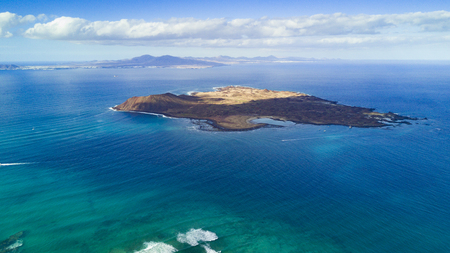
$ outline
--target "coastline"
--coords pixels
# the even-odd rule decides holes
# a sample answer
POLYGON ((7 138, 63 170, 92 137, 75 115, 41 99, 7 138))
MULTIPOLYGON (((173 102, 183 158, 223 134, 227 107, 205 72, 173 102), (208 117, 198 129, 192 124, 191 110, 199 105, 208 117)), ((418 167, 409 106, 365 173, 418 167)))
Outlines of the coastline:
POLYGON ((144 114, 156 116, 165 118, 174 119, 178 119, 178 117, 174 117, 168 116, 164 114, 160 113, 154 113, 150 112, 136 111, 130 110, 132 111, 118 110, 113 107, 112 107, 107 108, 113 111, 118 112, 135 113, 144 114))
POLYGON ((169 93, 130 98, 123 103, 111 108, 118 111, 135 112, 172 118, 184 118, 196 120, 207 120, 211 126, 221 131, 243 131, 256 129, 273 124, 252 122, 253 120, 264 118, 283 121, 288 121, 298 124, 329 125, 341 125, 350 127, 361 127, 365 128, 390 126, 398 124, 412 124, 405 120, 418 120, 413 118, 396 114, 391 112, 385 113, 377 112, 370 108, 343 105, 303 93, 288 91, 277 91, 240 86, 227 86, 225 87, 214 87, 215 91, 201 92, 187 92, 191 95, 176 95, 169 93))

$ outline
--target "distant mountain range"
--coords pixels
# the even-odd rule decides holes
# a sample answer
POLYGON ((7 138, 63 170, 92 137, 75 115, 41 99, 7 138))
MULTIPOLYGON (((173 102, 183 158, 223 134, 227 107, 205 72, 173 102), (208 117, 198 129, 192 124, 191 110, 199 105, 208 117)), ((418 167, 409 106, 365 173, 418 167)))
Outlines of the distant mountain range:
POLYGON ((0 70, 13 70, 20 69, 20 66, 11 64, 0 64, 0 70))
POLYGON ((245 57, 231 57, 227 56, 209 57, 198 58, 192 57, 184 57, 184 58, 167 55, 157 57, 149 55, 143 55, 130 59, 102 61, 80 62, 61 64, 36 65, 28 66, 24 66, 9 64, 0 64, 0 70, 51 70, 62 69, 85 68, 205 68, 236 64, 263 63, 283 63, 290 62, 313 61, 317 61, 317 59, 311 58, 296 58, 292 57, 286 58, 278 58, 274 56, 249 58, 245 57))
POLYGON ((167 55, 156 57, 149 55, 144 55, 130 59, 110 61, 100 61, 91 63, 95 66, 98 66, 104 68, 116 68, 139 67, 179 67, 191 68, 212 67, 221 66, 225 65, 221 63, 199 60, 192 58, 183 58, 167 55))

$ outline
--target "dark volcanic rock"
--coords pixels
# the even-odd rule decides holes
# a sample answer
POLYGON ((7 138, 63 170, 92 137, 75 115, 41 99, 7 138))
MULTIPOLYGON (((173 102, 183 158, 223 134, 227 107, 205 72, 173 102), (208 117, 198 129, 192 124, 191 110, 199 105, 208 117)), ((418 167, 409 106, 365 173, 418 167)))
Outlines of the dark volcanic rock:
POLYGON ((249 121, 258 118, 269 118, 307 124, 328 125, 342 125, 354 127, 378 127, 401 123, 409 123, 405 121, 414 119, 392 113, 378 113, 372 109, 360 107, 341 105, 334 102, 300 93, 263 90, 244 87, 235 87, 229 86, 214 92, 195 93, 191 96, 183 95, 178 96, 170 93, 140 97, 133 97, 113 108, 120 111, 127 111, 146 112, 162 114, 175 117, 206 120, 222 130, 246 130, 261 127, 266 124, 253 124, 249 121))

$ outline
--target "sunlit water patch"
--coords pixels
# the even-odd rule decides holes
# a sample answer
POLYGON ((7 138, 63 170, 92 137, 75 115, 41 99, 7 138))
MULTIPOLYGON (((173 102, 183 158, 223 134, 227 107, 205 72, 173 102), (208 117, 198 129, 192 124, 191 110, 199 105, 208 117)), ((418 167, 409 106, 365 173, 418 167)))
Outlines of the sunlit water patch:
POLYGON ((378 65, 289 64, 281 66, 234 66, 197 70, 155 69, 119 69, 40 71, 1 71, 0 100, 2 104, 0 112, 0 242, 19 231, 24 231, 24 236, 14 246, 22 252, 107 252, 222 252, 447 252, 450 239, 450 191, 449 104, 449 72, 442 66, 412 65, 378 65), (190 91, 208 91, 227 84, 303 92, 350 105, 370 107, 428 119, 397 127, 371 129, 295 124, 279 128, 266 128, 244 132, 203 131, 196 122, 188 119, 173 119, 152 115, 111 111, 109 108, 133 96, 166 93, 184 94, 190 91))

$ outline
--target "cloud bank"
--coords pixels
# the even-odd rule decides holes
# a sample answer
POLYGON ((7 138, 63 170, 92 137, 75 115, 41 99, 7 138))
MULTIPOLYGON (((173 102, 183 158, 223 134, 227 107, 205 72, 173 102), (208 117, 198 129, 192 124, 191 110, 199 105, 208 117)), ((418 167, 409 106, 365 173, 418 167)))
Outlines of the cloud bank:
POLYGON ((9 30, 18 26, 32 22, 33 22, 37 19, 35 16, 31 15, 27 15, 23 17, 9 12, 2 12, 4 13, 0 13, 0 38, 4 37, 9 38, 7 37, 12 37, 13 35, 9 30))
MULTIPOLYGON (((211 19, 173 18, 168 20, 152 22, 137 20, 124 19, 117 21, 89 21, 84 19, 71 17, 59 17, 49 22, 36 24, 24 32, 22 36, 33 39, 64 40, 79 43, 100 44, 187 47, 261 47, 265 48, 282 47, 324 47, 335 46, 346 47, 386 45, 409 43, 418 44, 441 43, 450 40, 450 12, 444 11, 375 15, 348 15, 340 13, 286 18, 236 19, 229 20, 222 18, 211 19)), ((6 12, 0 14, 0 36, 5 37, 13 36, 6 30, 18 24, 35 21, 35 17, 30 15, 23 17, 6 12)))

